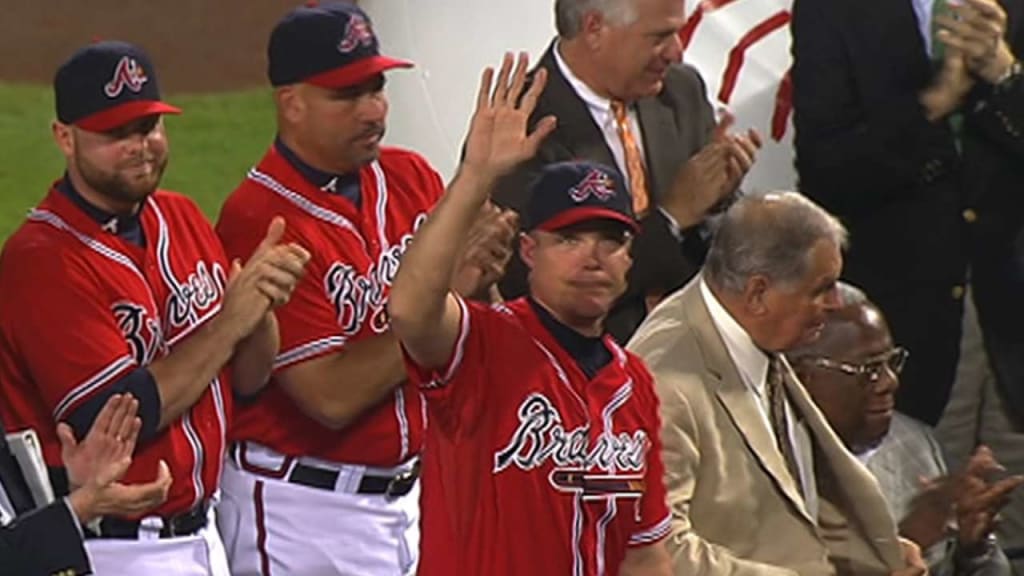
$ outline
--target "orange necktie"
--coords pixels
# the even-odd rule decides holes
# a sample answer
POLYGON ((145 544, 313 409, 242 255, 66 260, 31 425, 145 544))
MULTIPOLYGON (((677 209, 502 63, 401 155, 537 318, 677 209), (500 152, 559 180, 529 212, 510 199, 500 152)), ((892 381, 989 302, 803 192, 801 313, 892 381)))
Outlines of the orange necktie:
POLYGON ((647 213, 649 206, 649 198, 641 153, 635 137, 629 123, 626 106, 622 101, 612 100, 611 106, 615 119, 617 131, 623 146, 630 185, 635 216, 639 218, 647 213))

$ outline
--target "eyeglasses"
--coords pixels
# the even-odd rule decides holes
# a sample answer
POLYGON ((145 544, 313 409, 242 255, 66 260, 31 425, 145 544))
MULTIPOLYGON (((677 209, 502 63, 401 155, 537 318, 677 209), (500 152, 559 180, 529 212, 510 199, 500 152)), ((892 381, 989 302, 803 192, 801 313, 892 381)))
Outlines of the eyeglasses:
POLYGON ((808 359, 817 367, 838 371, 850 376, 859 377, 865 376, 869 382, 875 383, 880 380, 883 370, 887 369, 894 375, 900 374, 909 355, 909 351, 901 347, 895 347, 888 351, 868 359, 861 363, 853 363, 840 361, 825 357, 815 357, 808 359))

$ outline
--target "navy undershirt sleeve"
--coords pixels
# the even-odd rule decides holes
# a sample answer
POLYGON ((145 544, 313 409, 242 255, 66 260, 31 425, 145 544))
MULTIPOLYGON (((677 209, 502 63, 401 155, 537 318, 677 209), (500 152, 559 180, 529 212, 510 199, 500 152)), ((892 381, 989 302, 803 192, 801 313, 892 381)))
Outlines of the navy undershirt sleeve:
POLYGON ((67 418, 67 422, 73 429, 77 438, 82 440, 88 432, 100 411, 113 394, 131 393, 139 402, 138 414, 142 422, 138 442, 144 442, 154 437, 160 420, 161 402, 155 379, 147 367, 139 367, 113 383, 71 412, 67 418))

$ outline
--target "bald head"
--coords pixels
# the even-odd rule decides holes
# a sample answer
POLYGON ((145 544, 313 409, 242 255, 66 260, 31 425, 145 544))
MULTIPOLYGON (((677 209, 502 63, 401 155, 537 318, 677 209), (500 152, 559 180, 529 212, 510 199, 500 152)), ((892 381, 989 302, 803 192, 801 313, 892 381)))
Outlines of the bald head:
POLYGON ((808 356, 820 356, 833 357, 856 343, 858 339, 875 335, 883 335, 889 339, 889 329, 881 312, 866 296, 861 290, 845 282, 838 282, 837 287, 839 307, 829 312, 818 338, 788 352, 788 356, 792 359, 808 356))
POLYGON ((898 376, 892 367, 901 353, 894 347, 889 329, 881 311, 859 291, 845 284, 840 284, 840 306, 829 313, 818 339, 787 353, 800 379, 833 428, 851 451, 859 453, 878 445, 888 432, 894 406, 894 395, 898 387, 898 376))

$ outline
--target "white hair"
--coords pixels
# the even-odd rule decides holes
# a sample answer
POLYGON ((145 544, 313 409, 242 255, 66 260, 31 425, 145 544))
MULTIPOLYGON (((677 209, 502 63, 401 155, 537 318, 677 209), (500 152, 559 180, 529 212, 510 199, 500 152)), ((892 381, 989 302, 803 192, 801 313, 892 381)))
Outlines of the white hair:
POLYGON ((825 239, 842 249, 846 247, 847 232, 839 220, 810 200, 796 192, 777 192, 768 194, 746 196, 737 201, 723 216, 715 233, 704 267, 704 274, 708 281, 721 289, 734 294, 742 293, 748 280, 755 275, 762 275, 780 284, 791 284, 803 279, 809 270, 811 250, 818 241, 825 239))
POLYGON ((584 16, 588 13, 595 11, 601 13, 606 20, 615 25, 624 25, 633 22, 637 13, 634 0, 555 0, 555 9, 556 27, 560 38, 570 39, 576 36, 582 29, 584 16))

